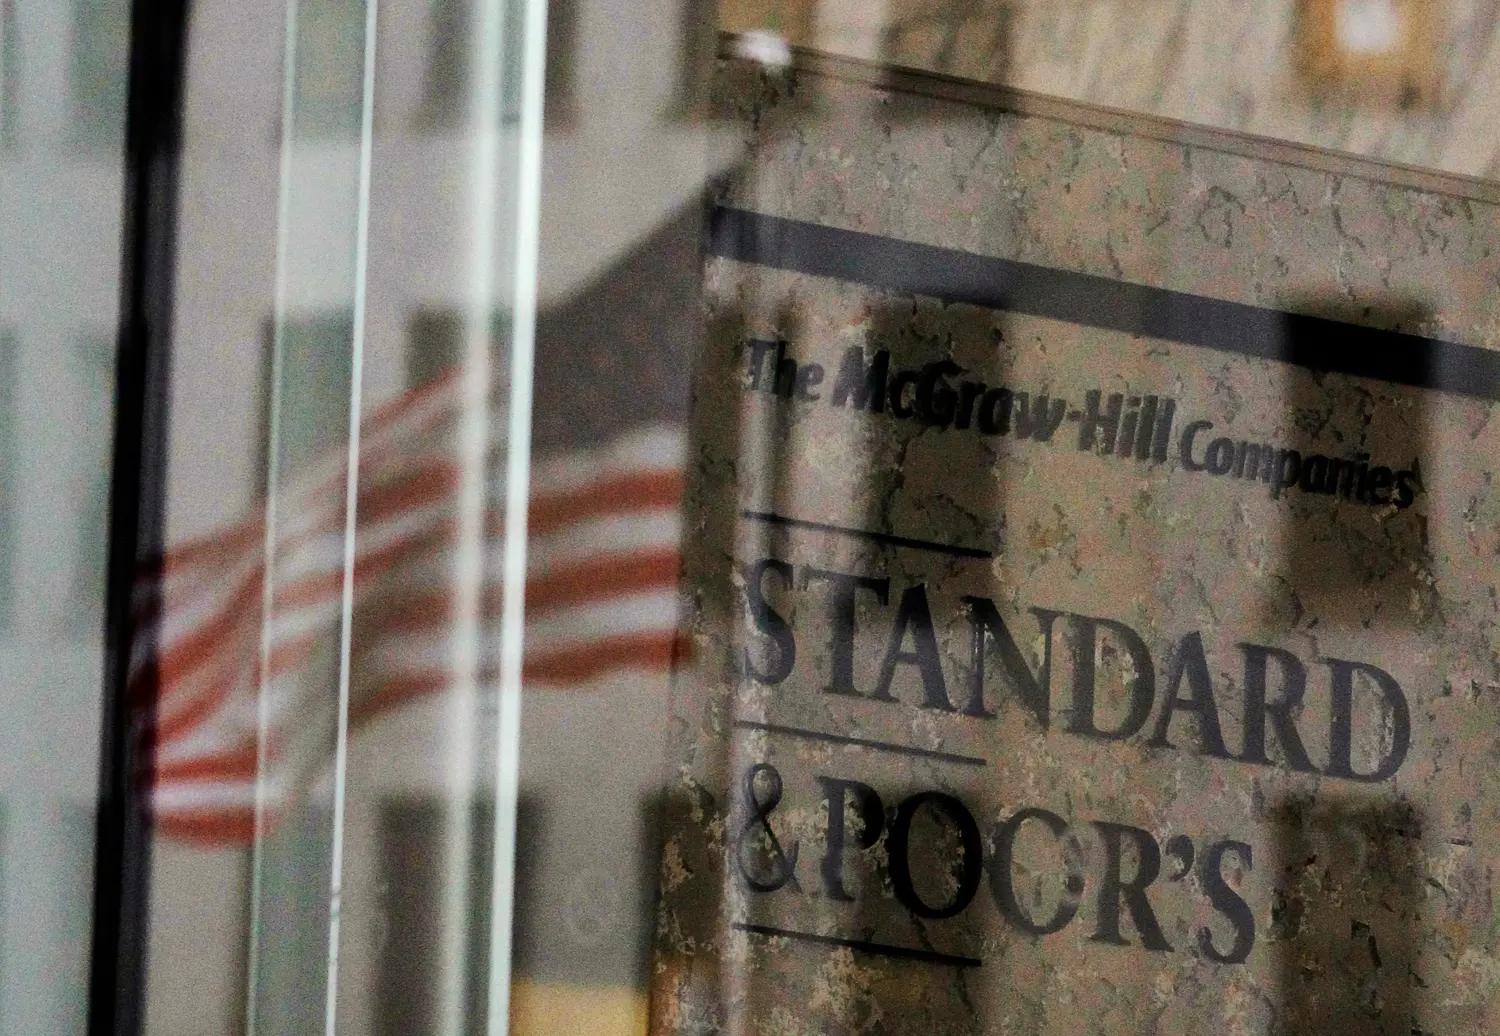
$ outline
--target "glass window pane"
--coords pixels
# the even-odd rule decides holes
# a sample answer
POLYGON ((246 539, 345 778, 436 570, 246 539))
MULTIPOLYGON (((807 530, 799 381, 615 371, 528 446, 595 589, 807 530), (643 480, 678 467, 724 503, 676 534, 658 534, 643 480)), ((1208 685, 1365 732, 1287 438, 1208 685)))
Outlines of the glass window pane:
MULTIPOLYGON (((1500 506, 1494 486, 1500 213, 1491 122, 1500 85, 1494 4, 1376 0, 1167 4, 801 0, 300 2, 201 9, 188 92, 164 634, 178 663, 161 677, 149 1032, 436 1033, 538 1033, 825 1033, 1492 1032, 1499 1017, 1491 883, 1500 506)), ((17 332, 23 383, 34 346, 17 332)))
POLYGON ((114 343, 107 338, 86 336, 75 345, 72 377, 76 378, 80 398, 85 401, 91 432, 80 441, 79 474, 72 486, 77 516, 75 525, 70 599, 62 625, 92 643, 103 623, 106 586, 111 451, 111 436, 106 417, 112 412, 114 400, 114 343))
POLYGON ((8 1, 0 9, 0 1030, 59 1035, 86 1032, 97 874, 119 875, 121 861, 97 853, 104 688, 106 590, 115 421, 115 360, 119 310, 125 83, 129 4, 8 1))
POLYGON ((19 107, 20 67, 20 51, 15 0, 3 0, 0 4, 0 150, 7 151, 15 147, 18 129, 17 124, 19 107))
POLYGON ((16 600, 15 563, 19 550, 19 522, 21 506, 20 479, 21 466, 16 433, 18 410, 14 387, 17 382, 19 346, 13 333, 0 333, 0 383, 7 387, 0 389, 5 398, 0 403, 0 441, 12 444, 4 453, 3 467, 0 471, 0 486, 6 489, 0 497, 0 541, 5 545, 0 554, 0 628, 13 631, 15 624, 16 600))
POLYGON ((429 41, 423 81, 420 121, 429 126, 453 126, 464 119, 464 105, 468 98, 471 20, 470 5, 466 0, 432 0, 427 13, 429 41))
POLYGON ((358 137, 362 103, 363 44, 365 23, 364 5, 360 0, 299 0, 296 15, 294 109, 299 135, 309 140, 325 137, 358 137))
POLYGON ((123 143, 130 25, 130 7, 127 0, 74 0, 71 25, 69 79, 76 131, 79 139, 91 145, 118 147, 123 143))

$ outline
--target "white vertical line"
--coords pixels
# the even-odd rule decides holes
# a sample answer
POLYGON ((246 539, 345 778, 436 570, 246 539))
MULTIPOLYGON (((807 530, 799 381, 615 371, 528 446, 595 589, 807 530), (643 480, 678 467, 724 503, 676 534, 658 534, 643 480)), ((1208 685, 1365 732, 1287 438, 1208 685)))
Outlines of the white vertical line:
POLYGON ((365 0, 366 8, 358 194, 358 205, 352 341, 349 433, 340 640, 337 731, 334 774, 327 975, 325 1010, 325 1036, 335 1036, 337 1007, 342 897, 342 876, 349 721, 353 599, 356 546, 363 360, 366 317, 373 140, 373 118, 378 0, 365 0))
POLYGON ((258 719, 254 830, 250 882, 250 911, 247 971, 246 1036, 257 1036, 263 849, 266 832, 267 744, 270 732, 269 681, 273 613, 275 605, 274 587, 282 379, 287 298, 287 263, 294 126, 296 47, 298 0, 288 0, 284 47, 275 292, 273 316, 273 339, 269 405, 266 524, 263 551, 262 623, 259 650, 258 719))
POLYGON ((494 849, 490 925, 490 970, 488 988, 488 1036, 505 1036, 508 1032, 512 954, 511 931, 514 902, 515 830, 519 777, 520 721, 534 349, 539 270, 539 250, 546 18, 546 0, 523 0, 520 127, 517 153, 511 380, 508 419, 504 562, 497 723, 494 849))
POLYGON ((495 271, 503 19, 503 0, 478 0, 474 6, 478 21, 470 48, 469 132, 473 147, 470 181, 471 282, 467 306, 458 446, 462 477, 458 506, 458 534, 452 571, 456 592, 455 622, 449 633, 455 673, 449 707, 446 768, 449 781, 447 823, 442 847, 445 878, 441 920, 437 1034, 460 1036, 465 1031, 472 925, 476 922, 469 907, 476 876, 472 874, 478 707, 483 628, 483 589, 486 582, 487 517, 492 504, 490 477, 492 365, 492 322, 496 310, 495 271))

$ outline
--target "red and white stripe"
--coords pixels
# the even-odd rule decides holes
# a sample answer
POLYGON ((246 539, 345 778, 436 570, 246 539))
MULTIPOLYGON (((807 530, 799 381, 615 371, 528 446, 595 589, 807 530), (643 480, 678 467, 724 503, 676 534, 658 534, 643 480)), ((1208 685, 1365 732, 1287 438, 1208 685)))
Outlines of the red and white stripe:
MULTIPOLYGON (((232 528, 174 547, 142 583, 137 616, 155 624, 155 667, 142 651, 131 678, 153 721, 141 734, 154 738, 153 803, 157 828, 170 836, 215 843, 246 843, 254 837, 257 794, 263 797, 265 818, 272 823, 330 761, 337 699, 336 646, 342 609, 347 455, 341 448, 319 458, 284 484, 276 506, 276 536, 268 567, 265 512, 232 528), (272 573, 271 608, 265 608, 267 569, 272 573)), ((625 668, 667 672, 676 651, 684 440, 677 426, 634 429, 603 448, 540 458, 533 468, 529 517, 524 676, 529 687, 578 687, 625 668)), ((460 626, 459 528, 461 380, 452 374, 371 414, 361 432, 353 586, 350 725, 354 726, 412 699, 443 692, 457 682, 460 626)), ((477 653, 479 686, 492 682, 498 665, 500 579, 504 524, 501 449, 492 446, 488 534, 482 550, 477 653)))

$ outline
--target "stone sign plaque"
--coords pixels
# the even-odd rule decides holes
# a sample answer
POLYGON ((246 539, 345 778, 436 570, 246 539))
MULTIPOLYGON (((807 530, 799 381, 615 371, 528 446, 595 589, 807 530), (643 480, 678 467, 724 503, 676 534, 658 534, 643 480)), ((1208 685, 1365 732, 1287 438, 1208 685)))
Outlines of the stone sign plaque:
POLYGON ((655 1032, 1136 1034, 1487 1033, 1500 1027, 1500 927, 1493 884, 1500 847, 1500 501, 1493 475, 1500 452, 1500 208, 1347 167, 1177 142, 1158 128, 1134 134, 962 100, 920 97, 828 74, 772 79, 732 66, 723 79, 724 105, 743 126, 749 156, 712 208, 688 527, 692 657, 672 709, 678 772, 667 829, 652 1025, 655 1032))

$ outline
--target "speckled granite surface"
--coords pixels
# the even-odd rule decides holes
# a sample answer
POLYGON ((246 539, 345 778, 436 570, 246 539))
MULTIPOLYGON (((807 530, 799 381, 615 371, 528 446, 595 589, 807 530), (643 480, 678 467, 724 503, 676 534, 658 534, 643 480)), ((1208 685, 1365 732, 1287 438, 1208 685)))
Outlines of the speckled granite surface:
MULTIPOLYGON (((668 822, 652 1021, 655 1033, 1478 1034, 1500 1027, 1500 928, 1492 873, 1500 856, 1500 499, 1493 477, 1500 441, 1493 400, 1299 368, 1113 329, 875 289, 718 257, 706 269, 706 336, 696 402, 686 570, 694 657, 671 714, 679 769, 668 822), (974 383, 961 421, 921 376, 943 362, 936 384, 974 383), (1091 402, 1103 413, 1118 393, 1121 420, 1083 449, 1091 402), (857 389, 885 351, 884 408, 857 389), (881 534, 885 540, 771 521, 767 515, 881 534)), ((740 210, 1500 350, 1500 209, 1401 188, 813 78, 773 82, 732 67, 721 82, 725 104, 741 118, 752 156, 720 197, 740 210)))

